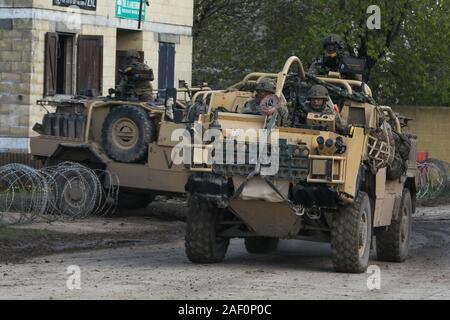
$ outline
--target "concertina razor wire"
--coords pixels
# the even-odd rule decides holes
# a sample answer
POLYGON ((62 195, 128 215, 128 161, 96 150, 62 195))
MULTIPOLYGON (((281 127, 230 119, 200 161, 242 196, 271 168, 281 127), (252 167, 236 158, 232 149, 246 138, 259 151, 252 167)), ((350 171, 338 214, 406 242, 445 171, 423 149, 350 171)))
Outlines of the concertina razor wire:
MULTIPOLYGON (((119 193, 119 182, 117 176, 106 170, 92 169, 74 162, 63 162, 58 165, 37 169, 25 165, 13 163, 0 167, 0 226, 29 223, 37 220, 51 222, 57 220, 65 220, 82 219, 87 217, 111 215, 116 210, 119 193)), ((419 189, 416 196, 419 201, 427 201, 436 199, 446 192, 450 184, 449 166, 446 162, 435 159, 428 159, 427 161, 418 163, 418 181, 419 189)))
POLYGON ((93 216, 102 216, 112 214, 117 206, 119 190, 118 177, 109 171, 97 169, 91 169, 77 163, 65 162, 54 166, 36 169, 20 164, 10 164, 0 167, 0 226, 7 225, 23 224, 39 220, 50 222, 57 220, 74 219, 80 219, 93 216))

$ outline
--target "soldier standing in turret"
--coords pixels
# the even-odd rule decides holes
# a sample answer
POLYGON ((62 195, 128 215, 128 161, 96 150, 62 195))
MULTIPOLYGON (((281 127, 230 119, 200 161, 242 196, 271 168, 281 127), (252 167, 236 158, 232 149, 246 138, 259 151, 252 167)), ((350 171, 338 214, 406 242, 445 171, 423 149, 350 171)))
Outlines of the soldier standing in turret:
POLYGON ((126 65, 120 71, 121 80, 119 86, 117 95, 123 98, 130 99, 135 99, 139 101, 149 101, 153 100, 153 96, 152 92, 153 88, 151 83, 154 79, 153 70, 149 66, 144 63, 140 62, 140 54, 136 51, 128 51, 126 59, 126 65))
POLYGON ((330 35, 324 39, 323 46, 324 52, 322 56, 314 61, 309 68, 309 72, 315 75, 320 76, 326 76, 330 71, 335 72, 339 72, 340 66, 341 57, 345 54, 340 38, 336 35, 330 35))
POLYGON ((344 50, 343 45, 339 36, 332 34, 324 39, 323 44, 324 53, 321 57, 316 59, 311 65, 309 69, 309 73, 316 76, 328 76, 329 72, 339 72, 344 79, 358 80, 362 82, 365 65, 365 60, 354 57, 351 57, 350 53, 344 50), (358 71, 350 70, 345 60, 351 59, 354 61, 358 61, 358 66, 361 70, 358 71))

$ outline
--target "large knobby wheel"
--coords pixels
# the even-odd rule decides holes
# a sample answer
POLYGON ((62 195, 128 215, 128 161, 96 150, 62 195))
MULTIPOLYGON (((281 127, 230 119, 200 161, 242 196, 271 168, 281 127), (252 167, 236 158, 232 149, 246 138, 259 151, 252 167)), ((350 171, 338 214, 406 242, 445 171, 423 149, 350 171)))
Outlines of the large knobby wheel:
POLYGON ((257 254, 266 254, 274 252, 277 248, 278 247, 279 239, 278 238, 260 237, 252 237, 250 238, 246 238, 245 241, 245 246, 248 253, 257 254))
POLYGON ((352 204, 341 208, 333 217, 331 232, 332 259, 335 270, 339 272, 356 273, 360 273, 365 272, 368 266, 372 233, 372 219, 370 201, 368 195, 364 192, 359 192, 356 198, 352 204))
POLYGON ((220 209, 214 203, 202 202, 192 198, 189 201, 189 208, 186 223, 186 227, 185 246, 186 254, 189 260, 194 263, 209 264, 223 261, 229 245, 229 238, 224 238, 218 236, 222 228, 221 223, 225 209, 220 209))
POLYGON ((133 106, 121 106, 113 108, 104 121, 102 129, 102 143, 106 153, 111 158, 120 162, 130 163, 142 161, 146 158, 149 144, 156 140, 156 130, 154 122, 150 118, 147 112, 141 108, 133 106))
POLYGON ((377 260, 393 262, 404 262, 408 256, 411 233, 412 217, 412 203, 411 194, 409 190, 405 188, 402 195, 401 205, 398 212, 394 214, 390 226, 378 232, 376 239, 377 260))

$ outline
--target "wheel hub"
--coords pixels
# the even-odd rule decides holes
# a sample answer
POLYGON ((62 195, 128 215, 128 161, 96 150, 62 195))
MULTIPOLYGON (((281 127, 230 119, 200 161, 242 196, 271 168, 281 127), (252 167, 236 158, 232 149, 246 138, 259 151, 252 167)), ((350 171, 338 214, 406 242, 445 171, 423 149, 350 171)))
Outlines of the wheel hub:
POLYGON ((112 133, 112 137, 115 144, 122 148, 126 149, 130 149, 134 147, 137 142, 138 138, 138 129, 136 124, 131 120, 127 118, 121 118, 114 123, 112 133))

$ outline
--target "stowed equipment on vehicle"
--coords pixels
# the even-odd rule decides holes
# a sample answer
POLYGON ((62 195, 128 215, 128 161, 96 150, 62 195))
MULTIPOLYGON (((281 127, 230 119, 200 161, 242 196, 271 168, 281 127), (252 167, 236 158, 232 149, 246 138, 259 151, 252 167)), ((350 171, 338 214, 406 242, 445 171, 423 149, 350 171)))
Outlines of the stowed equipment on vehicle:
POLYGON ((377 241, 383 244, 378 251, 378 258, 386 260, 402 261, 407 257, 410 235, 410 215, 414 208, 416 188, 415 138, 403 133, 398 119, 391 108, 378 105, 373 98, 369 87, 360 81, 331 78, 319 78, 305 73, 301 61, 296 57, 290 57, 279 74, 253 73, 237 84, 225 90, 199 93, 206 106, 192 127, 196 133, 214 129, 220 133, 215 139, 206 138, 204 144, 194 144, 192 148, 193 160, 190 170, 192 174, 186 186, 190 201, 190 209, 187 221, 186 250, 189 259, 194 262, 218 262, 224 258, 228 241, 232 237, 246 238, 247 248, 254 248, 256 241, 272 249, 275 241, 280 238, 331 242, 333 263, 337 271, 350 272, 363 272, 367 268, 372 235, 377 235, 377 241), (291 127, 276 127, 278 112, 258 115, 241 114, 244 107, 254 96, 253 90, 265 77, 276 80, 275 103, 285 98, 291 122, 291 127), (333 112, 308 112, 308 93, 314 85, 324 86, 329 93, 328 105, 333 112), (294 65, 298 67, 297 72, 289 72, 294 65))

